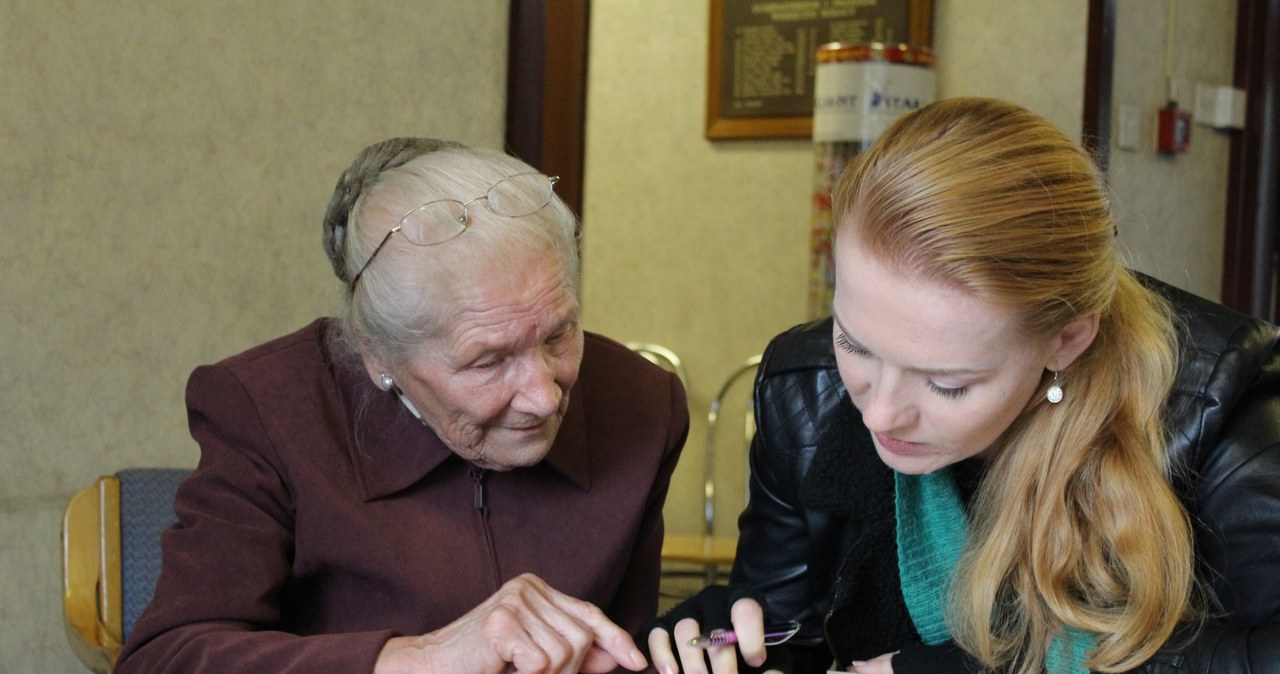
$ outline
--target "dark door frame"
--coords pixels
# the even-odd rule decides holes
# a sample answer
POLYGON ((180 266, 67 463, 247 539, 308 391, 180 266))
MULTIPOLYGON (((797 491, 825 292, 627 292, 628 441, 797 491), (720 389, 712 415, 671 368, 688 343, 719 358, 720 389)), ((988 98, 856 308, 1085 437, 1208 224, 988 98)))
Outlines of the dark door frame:
POLYGON ((1278 199, 1277 184, 1280 179, 1280 0, 1238 0, 1234 85, 1247 93, 1245 128, 1231 138, 1222 281, 1223 302, 1240 311, 1273 321, 1277 319, 1276 263, 1278 199))
POLYGON ((589 0, 511 0, 509 29, 506 140, 507 150, 545 173, 559 175, 556 191, 577 215, 582 213, 586 89, 589 19, 589 0))
POLYGON ((1082 142, 1092 153, 1096 161, 1104 172, 1108 169, 1109 161, 1115 33, 1115 11, 1116 0, 1090 0, 1088 8, 1082 134, 1082 142))

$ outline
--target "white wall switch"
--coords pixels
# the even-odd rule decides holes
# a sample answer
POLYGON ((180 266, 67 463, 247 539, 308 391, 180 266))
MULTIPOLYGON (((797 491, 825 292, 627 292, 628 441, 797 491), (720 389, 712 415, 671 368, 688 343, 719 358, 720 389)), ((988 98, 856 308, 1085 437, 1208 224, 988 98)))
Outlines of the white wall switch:
POLYGON ((1119 150, 1134 151, 1138 149, 1138 145, 1141 134, 1141 113, 1137 105, 1120 105, 1119 110, 1119 117, 1116 136, 1116 145, 1119 150))
POLYGON ((1244 90, 1231 87, 1197 84, 1195 94, 1195 109, 1194 116, 1196 123, 1219 129, 1240 129, 1244 128, 1246 99, 1244 90))

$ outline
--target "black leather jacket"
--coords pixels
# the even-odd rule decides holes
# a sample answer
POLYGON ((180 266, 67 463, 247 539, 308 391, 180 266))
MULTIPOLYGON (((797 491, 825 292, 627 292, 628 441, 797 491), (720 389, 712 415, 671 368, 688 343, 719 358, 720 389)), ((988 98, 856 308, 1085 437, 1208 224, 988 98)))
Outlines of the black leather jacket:
MULTIPOLYGON (((834 361, 830 318, 796 327, 774 339, 766 350, 756 381, 757 436, 751 450, 751 486, 748 505, 740 519, 740 541, 731 583, 755 587, 765 595, 769 620, 799 619, 802 632, 784 647, 770 647, 770 662, 795 672, 823 672, 835 657, 837 667, 919 642, 902 603, 892 531, 892 483, 843 387, 834 361)), ((1153 281, 1151 285, 1171 300, 1184 324, 1182 365, 1167 410, 1176 487, 1195 523, 1202 578, 1221 612, 1180 632, 1165 650, 1136 671, 1151 673, 1186 672, 1218 674, 1280 672, 1280 352, 1277 347, 1280 329, 1153 281)))

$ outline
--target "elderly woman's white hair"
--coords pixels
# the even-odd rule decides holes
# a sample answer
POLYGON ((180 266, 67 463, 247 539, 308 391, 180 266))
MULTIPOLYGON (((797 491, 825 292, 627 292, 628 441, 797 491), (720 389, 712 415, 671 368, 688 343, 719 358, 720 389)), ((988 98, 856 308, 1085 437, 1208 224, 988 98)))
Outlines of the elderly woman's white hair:
POLYGON ((466 202, 485 194, 498 180, 536 169, 504 153, 427 139, 397 138, 366 148, 339 181, 325 217, 325 246, 337 275, 347 286, 343 323, 350 343, 361 352, 371 352, 389 364, 402 365, 419 346, 442 326, 445 312, 453 308, 452 290, 485 273, 542 260, 558 265, 576 295, 579 287, 578 220, 561 200, 553 195, 547 207, 523 217, 497 217, 482 200, 470 205, 468 228, 460 235, 436 246, 415 246, 400 235, 393 235, 364 271, 360 273, 389 232, 405 213, 427 202, 446 198, 466 202))

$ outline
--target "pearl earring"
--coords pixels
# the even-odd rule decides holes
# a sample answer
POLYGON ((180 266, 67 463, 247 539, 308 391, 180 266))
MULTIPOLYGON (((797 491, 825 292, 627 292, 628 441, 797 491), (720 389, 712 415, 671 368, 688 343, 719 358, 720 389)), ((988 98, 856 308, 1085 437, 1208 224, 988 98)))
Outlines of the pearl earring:
POLYGON ((395 384, 394 380, 391 375, 382 372, 379 376, 379 382, 383 390, 391 390, 395 384))
POLYGON ((1057 404, 1061 402, 1064 396, 1063 389, 1058 383, 1058 372, 1055 371, 1053 384, 1052 384, 1047 391, 1046 397, 1049 403, 1053 404, 1057 404))

